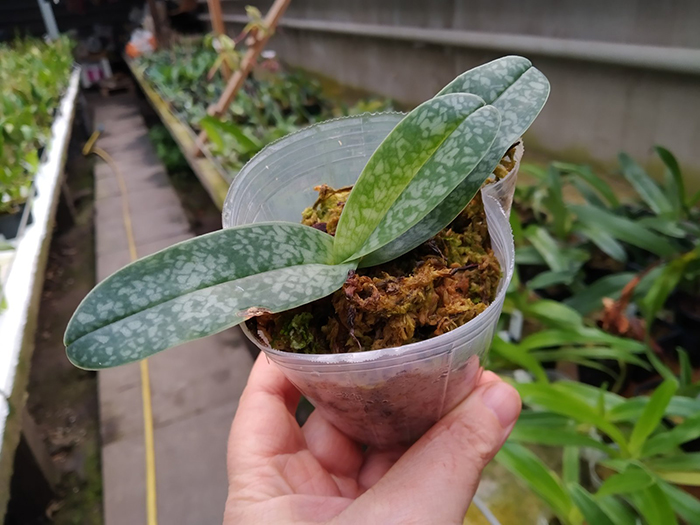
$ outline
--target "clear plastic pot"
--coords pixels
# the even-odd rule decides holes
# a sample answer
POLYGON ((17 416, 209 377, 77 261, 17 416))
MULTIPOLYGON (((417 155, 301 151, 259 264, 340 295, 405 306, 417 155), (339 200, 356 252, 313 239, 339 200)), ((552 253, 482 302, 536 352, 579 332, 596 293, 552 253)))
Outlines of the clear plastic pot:
MULTIPOLYGON (((471 392, 479 378, 482 361, 491 343, 514 267, 514 250, 512 234, 507 216, 497 199, 495 183, 491 193, 482 192, 493 249, 501 265, 503 274, 495 300, 485 311, 466 324, 439 337, 398 347, 357 353, 314 355, 289 353, 270 348, 244 327, 244 332, 284 373, 321 413, 338 428, 360 442, 378 447, 387 447, 398 443, 407 444, 414 441, 471 392)), ((369 158, 382 140, 403 116, 399 114, 378 114, 345 118, 314 125, 268 146, 247 164, 234 179, 224 205, 223 227, 270 220, 299 221, 302 210, 314 202, 317 195, 313 187, 320 184, 342 187, 353 184, 369 158)), ((501 185, 515 172, 496 184, 501 185)))

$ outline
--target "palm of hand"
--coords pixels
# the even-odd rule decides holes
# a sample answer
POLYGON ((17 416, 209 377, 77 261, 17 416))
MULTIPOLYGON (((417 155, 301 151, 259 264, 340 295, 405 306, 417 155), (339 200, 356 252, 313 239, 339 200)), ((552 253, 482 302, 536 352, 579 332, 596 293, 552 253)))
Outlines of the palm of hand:
MULTIPOLYGON (((369 450, 363 453, 359 446, 315 412, 303 427, 299 427, 293 415, 299 400, 299 393, 275 366, 260 358, 255 365, 232 427, 228 450, 229 492, 223 525, 270 523, 461 523, 476 488, 481 470, 501 445, 510 429, 491 412, 478 422, 472 406, 470 418, 459 417, 459 411, 474 395, 459 406, 407 451, 404 447, 385 451, 369 450)), ((505 385, 494 374, 484 373, 479 384, 482 391, 489 383, 505 385)))

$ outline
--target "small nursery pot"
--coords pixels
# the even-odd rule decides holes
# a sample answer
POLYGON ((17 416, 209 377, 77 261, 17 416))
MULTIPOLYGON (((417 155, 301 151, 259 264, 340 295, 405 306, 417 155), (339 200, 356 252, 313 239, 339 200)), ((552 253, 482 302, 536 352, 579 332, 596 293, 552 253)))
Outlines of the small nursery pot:
MULTIPOLYGON (((14 213, 0 214, 0 234, 8 240, 16 238, 18 234, 25 213, 26 203, 24 203, 19 206, 18 210, 14 213)), ((32 224, 33 218, 30 210, 27 210, 28 216, 26 221, 26 225, 32 224)))
MULTIPOLYGON (((482 364, 494 334, 514 267, 514 249, 512 233, 504 206, 509 210, 522 149, 520 145, 516 166, 507 177, 485 188, 482 193, 493 250, 501 265, 503 274, 495 300, 483 313, 460 327, 435 338, 398 347, 356 353, 315 355, 284 352, 268 347, 244 326, 246 334, 330 422, 357 441, 378 447, 412 443, 472 391, 479 378, 482 364)), ((384 138, 402 118, 402 114, 390 113, 352 117, 321 123, 304 129, 266 147, 239 172, 231 186, 224 205, 223 227, 272 220, 299 222, 302 210, 316 201, 315 185, 326 184, 337 188, 354 184, 366 162, 384 138)))

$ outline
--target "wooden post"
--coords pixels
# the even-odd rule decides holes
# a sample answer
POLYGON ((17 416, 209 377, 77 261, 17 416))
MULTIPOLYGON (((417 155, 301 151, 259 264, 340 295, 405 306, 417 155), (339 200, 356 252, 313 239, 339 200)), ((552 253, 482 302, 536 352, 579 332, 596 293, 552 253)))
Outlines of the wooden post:
MULTIPOLYGON (((227 109, 246 80, 257 60, 257 58, 265 46, 275 29, 279 20, 289 4, 291 0, 275 0, 272 6, 265 17, 266 30, 264 35, 255 35, 255 41, 248 49, 243 59, 239 68, 230 78, 218 102, 208 109, 208 113, 213 116, 221 116, 227 109)), ((207 137, 205 131, 201 131, 198 137, 195 154, 200 155, 204 143, 207 137)))
MULTIPOLYGON (((220 0, 207 0, 211 24, 213 32, 217 35, 225 35, 225 25, 223 19, 220 0)), ((228 65, 225 61, 221 65, 221 70, 225 79, 228 81, 231 75, 231 71, 228 65)))
POLYGON ((148 0, 148 5, 150 14, 153 21, 154 31, 154 38, 156 42, 156 47, 161 47, 161 29, 159 21, 160 19, 156 0, 148 0))

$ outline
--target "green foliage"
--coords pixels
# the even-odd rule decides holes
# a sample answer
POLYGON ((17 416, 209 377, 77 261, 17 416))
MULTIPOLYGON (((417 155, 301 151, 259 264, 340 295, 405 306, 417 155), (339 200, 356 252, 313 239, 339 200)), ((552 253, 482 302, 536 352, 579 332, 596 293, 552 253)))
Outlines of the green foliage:
POLYGON ((66 37, 62 37, 54 42, 46 43, 38 39, 17 39, 11 45, 0 43, 0 213, 13 213, 27 199, 32 182, 40 163, 39 150, 48 144, 55 112, 67 86, 73 61, 72 52, 72 42, 66 37))
POLYGON ((188 172, 190 168, 187 160, 165 126, 161 125, 156 125, 148 130, 149 137, 156 150, 158 157, 162 161, 168 172, 174 174, 184 172, 188 172))
POLYGON ((604 390, 572 382, 516 384, 525 404, 525 408, 508 441, 495 459, 526 483, 552 510, 562 523, 576 525, 587 523, 635 523, 635 514, 643 517, 647 523, 677 523, 676 514, 690 523, 698 523, 699 501, 674 485, 700 485, 700 454, 683 452, 678 446, 700 435, 700 418, 695 411, 700 410, 700 400, 673 396, 678 386, 674 381, 667 381, 649 398, 636 398, 630 401, 604 390), (561 450, 563 468, 561 478, 529 449, 529 445, 556 447, 561 450), (684 416, 684 421, 670 429, 664 418, 673 414, 683 404, 692 405, 691 411, 684 416), (644 399, 645 403, 626 418, 619 419, 619 407, 644 399), (581 457, 602 480, 592 484, 577 463, 581 457))
MULTIPOLYGON (((211 139, 208 148, 231 178, 263 146, 306 125, 345 114, 358 112, 357 108, 340 108, 324 96, 319 83, 300 71, 290 71, 275 62, 268 64, 261 62, 247 79, 233 102, 220 119, 207 115, 207 109, 219 100, 226 82, 221 69, 224 64, 232 71, 238 69, 243 51, 229 37, 209 35, 202 39, 184 41, 170 49, 139 57, 136 64, 177 116, 196 131, 205 130, 211 139)), ((390 108, 385 101, 369 103, 362 100, 357 106, 372 111, 390 108)))
POLYGON ((700 209, 686 193, 678 162, 667 149, 657 146, 656 151, 667 169, 664 184, 654 181, 632 158, 623 153, 619 156, 622 173, 638 196, 633 202, 621 203, 608 183, 589 167, 559 162, 552 163, 548 169, 525 165, 521 168, 537 180, 532 186, 516 188, 514 211, 516 216, 511 222, 517 224, 516 247, 516 260, 526 288, 545 295, 552 294, 584 315, 594 314, 602 308, 603 297, 617 299, 624 288, 640 270, 644 272, 633 293, 632 302, 636 311, 645 319, 647 330, 652 330, 656 319, 662 317, 666 302, 676 289, 683 289, 695 294, 700 293, 700 263, 697 250, 700 245, 700 209), (574 189, 585 203, 564 203, 563 193, 574 189))
MULTIPOLYGON (((253 224, 231 228, 186 241, 127 266, 99 284, 85 299, 71 319, 65 335, 68 356, 75 365, 91 369, 115 366, 147 357, 155 352, 231 327, 253 316, 284 311, 317 300, 341 288, 349 272, 355 269, 363 256, 392 241, 429 213, 460 184, 474 188, 469 200, 485 179, 478 165, 487 153, 491 155, 501 120, 499 110, 473 94, 455 93, 437 96, 409 113, 381 143, 363 170, 344 207, 335 237, 309 227, 290 223, 253 224)), ((258 147, 252 136, 232 124, 205 118, 204 122, 223 145, 222 130, 234 139, 240 148, 258 147)), ((529 97, 544 105, 547 79, 531 91, 520 86, 515 99, 528 110, 524 113, 528 124, 541 108, 533 108, 529 97)), ((499 68, 490 76, 488 66, 479 75, 485 82, 500 81, 502 72, 499 68)), ((509 114, 508 130, 523 129, 515 110, 509 114)), ((504 156, 511 143, 505 144, 498 157, 504 156)), ((530 75, 542 75, 529 67, 530 75)), ((525 59, 507 57, 517 62, 525 59)))

